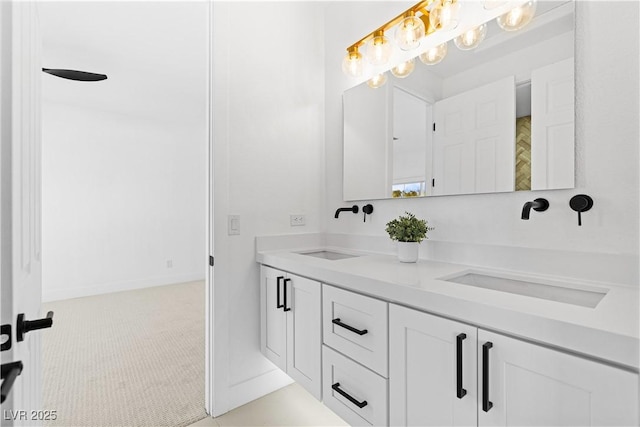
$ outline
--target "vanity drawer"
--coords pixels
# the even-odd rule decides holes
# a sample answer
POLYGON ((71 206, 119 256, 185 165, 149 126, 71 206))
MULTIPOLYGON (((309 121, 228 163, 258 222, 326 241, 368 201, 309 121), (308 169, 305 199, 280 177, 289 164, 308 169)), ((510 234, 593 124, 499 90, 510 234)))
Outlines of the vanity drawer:
POLYGON ((323 284, 323 342, 329 346, 371 369, 383 376, 388 378, 388 304, 380 300, 368 297, 323 284))
POLYGON ((366 368, 324 345, 323 346, 323 403, 341 417, 352 426, 368 425, 381 426, 388 425, 387 388, 387 380, 366 368))

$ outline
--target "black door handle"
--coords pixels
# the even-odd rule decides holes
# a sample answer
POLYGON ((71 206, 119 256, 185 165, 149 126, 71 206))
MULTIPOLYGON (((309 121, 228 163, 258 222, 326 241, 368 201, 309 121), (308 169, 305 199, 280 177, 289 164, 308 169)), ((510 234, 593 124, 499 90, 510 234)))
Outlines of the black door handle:
POLYGON ((465 333, 462 333, 456 336, 456 392, 457 398, 461 399, 468 393, 463 387, 463 354, 462 341, 467 337, 465 333))
POLYGON ((8 395, 16 379, 21 373, 23 368, 23 364, 21 361, 19 361, 6 364, 2 364, 0 370, 0 379, 4 380, 0 388, 0 403, 3 403, 8 395))
POLYGON ((368 333, 368 329, 360 330, 359 330, 349 325, 345 324, 341 322, 340 318, 332 319, 332 323, 342 327, 346 329, 359 335, 363 335, 368 333))
POLYGON ((278 276, 277 279, 277 304, 276 308, 278 309, 284 307, 283 303, 282 305, 281 302, 281 297, 280 299, 281 291, 281 280, 284 279, 284 276, 278 276))
POLYGON ((7 337, 6 341, 2 342, 2 344, 0 344, 0 351, 5 351, 10 349, 12 344, 12 326, 9 324, 5 324, 0 326, 0 336, 7 336, 7 337))
POLYGON ((332 385, 332 389, 334 390, 344 397, 352 403, 360 408, 362 408, 368 405, 368 404, 367 400, 360 402, 347 393, 341 389, 339 388, 340 384, 339 382, 332 385))
POLYGON ((291 308, 289 307, 287 307, 287 283, 291 281, 291 279, 290 278, 286 278, 285 280, 284 278, 284 294, 283 311, 287 312, 291 310, 291 308))
POLYGON ((18 342, 24 341, 24 334, 31 331, 36 330, 47 328, 51 327, 53 323, 53 311, 48 311, 46 318, 30 321, 24 320, 24 313, 19 314, 17 318, 16 333, 16 338, 18 342))
POLYGON ((487 342, 483 344, 482 379, 483 384, 482 387, 482 408, 484 412, 488 412, 492 408, 493 404, 489 399, 489 351, 493 346, 491 342, 487 342))

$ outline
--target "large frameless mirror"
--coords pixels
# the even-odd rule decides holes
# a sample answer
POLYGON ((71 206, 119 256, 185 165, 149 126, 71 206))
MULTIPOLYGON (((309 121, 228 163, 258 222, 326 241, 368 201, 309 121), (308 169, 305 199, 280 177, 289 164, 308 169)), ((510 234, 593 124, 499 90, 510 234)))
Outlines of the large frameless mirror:
POLYGON ((503 31, 494 20, 487 23, 486 38, 474 50, 460 50, 449 40, 445 59, 434 65, 427 65, 416 58, 414 71, 404 79, 389 75, 386 85, 373 89, 366 82, 344 92, 344 199, 348 201, 393 198, 573 188, 575 175, 574 110, 574 2, 538 2, 535 18, 525 28, 511 32, 503 31))

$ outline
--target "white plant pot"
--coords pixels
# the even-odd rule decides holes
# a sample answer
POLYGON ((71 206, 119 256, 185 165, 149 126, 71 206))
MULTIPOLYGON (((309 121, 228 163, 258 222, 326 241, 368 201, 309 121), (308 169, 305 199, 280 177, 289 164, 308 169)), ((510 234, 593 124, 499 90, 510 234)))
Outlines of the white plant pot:
POLYGON ((419 242, 398 242, 398 261, 406 263, 413 263, 417 262, 418 258, 419 248, 419 242))

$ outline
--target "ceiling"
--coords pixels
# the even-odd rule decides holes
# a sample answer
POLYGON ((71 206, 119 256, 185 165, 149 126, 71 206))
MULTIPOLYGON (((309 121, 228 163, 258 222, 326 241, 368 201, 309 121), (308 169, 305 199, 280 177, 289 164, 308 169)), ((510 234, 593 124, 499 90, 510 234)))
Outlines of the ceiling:
POLYGON ((42 2, 38 4, 43 43, 43 67, 72 69, 107 74, 109 79, 99 82, 80 82, 62 79, 43 73, 43 102, 54 102, 154 120, 173 121, 191 121, 202 118, 206 112, 208 70, 208 3, 203 1, 148 2, 122 1, 99 2, 95 1, 71 2, 42 2))

